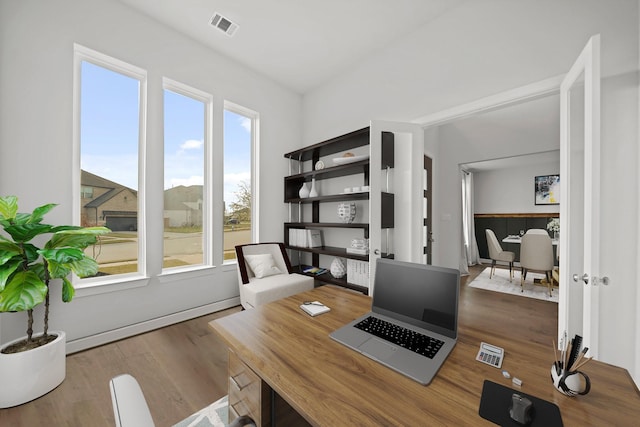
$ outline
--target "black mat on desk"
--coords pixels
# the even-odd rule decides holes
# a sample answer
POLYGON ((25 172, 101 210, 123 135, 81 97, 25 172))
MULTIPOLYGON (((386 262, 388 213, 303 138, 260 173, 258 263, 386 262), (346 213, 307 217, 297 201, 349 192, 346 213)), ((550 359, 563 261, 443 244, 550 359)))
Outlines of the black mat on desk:
POLYGON ((506 387, 488 380, 484 380, 479 412, 480 416, 492 422, 501 426, 523 427, 509 416, 509 409, 513 394, 516 393, 531 400, 533 407, 533 418, 530 427, 562 427, 563 424, 559 408, 553 403, 540 399, 517 390, 506 387))

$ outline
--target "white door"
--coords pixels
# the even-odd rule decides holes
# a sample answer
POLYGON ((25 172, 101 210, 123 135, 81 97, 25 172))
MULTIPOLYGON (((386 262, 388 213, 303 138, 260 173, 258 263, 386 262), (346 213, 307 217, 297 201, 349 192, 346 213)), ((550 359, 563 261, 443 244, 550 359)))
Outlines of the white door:
POLYGON ((594 357, 598 356, 599 295, 604 281, 600 279, 599 262, 599 244, 600 144, 600 35, 592 36, 560 86, 561 104, 561 162, 560 241, 559 254, 560 278, 558 324, 558 341, 566 333, 569 339, 577 334, 582 336, 584 345, 589 347, 589 354, 594 357))
POLYGON ((423 224, 423 188, 424 130, 417 124, 382 121, 372 121, 370 127, 370 175, 369 240, 370 254, 369 259, 370 295, 373 291, 373 279, 375 275, 375 261, 381 257, 392 257, 397 260, 412 262, 422 262, 423 248, 423 240, 421 234, 414 231, 423 224), (393 133, 394 140, 393 157, 393 166, 383 164, 382 148, 383 132, 393 133), (383 223, 383 209, 389 208, 389 198, 393 198, 393 227, 383 223))

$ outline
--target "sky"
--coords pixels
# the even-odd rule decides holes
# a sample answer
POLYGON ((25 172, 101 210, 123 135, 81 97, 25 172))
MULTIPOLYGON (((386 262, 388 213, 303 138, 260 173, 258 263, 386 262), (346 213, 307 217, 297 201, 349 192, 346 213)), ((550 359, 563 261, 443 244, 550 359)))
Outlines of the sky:
MULTIPOLYGON (((82 63, 81 112, 81 166, 84 170, 131 188, 137 190, 139 116, 138 89, 139 85, 137 80, 92 64, 88 62, 82 63)), ((160 141, 147 140, 147 150, 164 150, 165 165, 164 190, 179 185, 202 185, 204 172, 204 102, 164 89, 164 149, 160 141)), ((241 181, 250 185, 251 119, 225 109, 224 118, 224 199, 227 206, 236 199, 235 194, 241 181)))

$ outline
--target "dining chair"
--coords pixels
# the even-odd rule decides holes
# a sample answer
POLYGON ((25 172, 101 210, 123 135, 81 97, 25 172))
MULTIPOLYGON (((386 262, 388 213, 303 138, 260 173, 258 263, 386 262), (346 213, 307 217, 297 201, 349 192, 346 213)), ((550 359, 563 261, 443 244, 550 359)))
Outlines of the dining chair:
POLYGON ((521 280, 521 290, 524 291, 524 282, 529 271, 543 272, 545 274, 550 297, 552 294, 552 271, 554 267, 553 250, 552 240, 546 231, 543 233, 533 233, 527 232, 522 238, 520 252, 521 280))
POLYGON ((513 275, 513 265, 515 258, 515 253, 513 252, 503 250, 494 232, 490 228, 485 230, 489 252, 489 255, 492 261, 492 265, 490 271, 490 280, 495 273, 495 266, 497 261, 505 262, 509 262, 509 267, 510 281, 512 281, 513 275))
POLYGON ((543 234, 548 236, 548 232, 546 230, 542 229, 531 229, 527 230, 526 234, 538 234, 542 235, 543 234))

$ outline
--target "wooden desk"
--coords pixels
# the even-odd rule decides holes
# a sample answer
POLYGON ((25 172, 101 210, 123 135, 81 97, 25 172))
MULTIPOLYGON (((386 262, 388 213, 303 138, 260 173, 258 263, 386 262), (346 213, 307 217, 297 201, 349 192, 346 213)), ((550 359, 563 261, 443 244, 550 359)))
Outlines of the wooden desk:
MULTIPOLYGON (((565 396, 554 389, 550 380, 550 368, 553 361, 553 346, 519 340, 516 331, 503 321, 505 331, 486 332, 475 328, 473 323, 460 324, 458 343, 437 375, 429 386, 423 386, 331 340, 328 333, 370 310, 370 298, 328 285, 254 309, 237 313, 213 321, 209 324, 226 342, 232 351, 272 389, 313 426, 369 425, 373 426, 478 425, 494 425, 477 414, 484 379, 511 387, 511 380, 504 379, 500 370, 474 361, 481 340, 491 342, 499 336, 515 340, 512 347, 504 345, 506 354, 503 368, 523 381, 521 391, 557 404, 560 408, 565 426, 637 425, 640 414, 640 394, 626 370, 592 360, 583 370, 591 377, 592 387, 590 394, 574 398, 565 396), (299 304, 308 300, 318 300, 331 307, 331 312, 311 318, 299 309, 299 304)), ((487 316, 501 315, 488 311, 487 316)))

